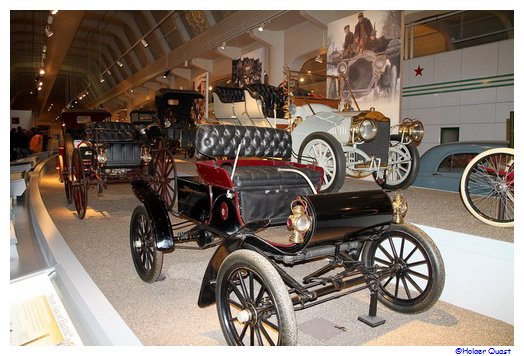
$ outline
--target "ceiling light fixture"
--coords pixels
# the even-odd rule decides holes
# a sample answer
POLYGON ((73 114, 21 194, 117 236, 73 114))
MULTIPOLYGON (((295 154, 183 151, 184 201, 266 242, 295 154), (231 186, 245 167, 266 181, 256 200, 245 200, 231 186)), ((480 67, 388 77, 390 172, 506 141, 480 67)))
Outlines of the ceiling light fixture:
POLYGON ((112 72, 108 69, 107 71, 108 75, 112 75, 112 72))
POLYGON ((44 75, 45 73, 45 71, 42 67, 39 72, 40 75, 44 75))
POLYGON ((186 67, 188 67, 189 63, 188 60, 185 60, 184 65, 186 67))
POLYGON ((100 83, 103 83, 105 80, 103 77, 100 77, 100 83))
POLYGON ((119 61, 116 62, 119 67, 123 67, 123 63, 122 63, 119 61))
POLYGON ((261 23, 258 28, 259 33, 260 32, 263 32, 264 30, 264 23, 261 23))
POLYGON ((148 47, 148 44, 145 39, 141 39, 141 42, 144 47, 148 47))
POLYGON ((226 41, 223 41, 221 46, 219 48, 222 50, 224 50, 226 46, 226 41))
POLYGON ((58 10, 51 10, 51 14, 54 15, 55 15, 60 11, 58 10))
POLYGON ((168 75, 169 77, 170 71, 166 69, 163 75, 163 78, 166 79, 167 79, 168 75))
POLYGON ((42 50, 43 53, 46 53, 47 49, 47 45, 44 44, 42 50))

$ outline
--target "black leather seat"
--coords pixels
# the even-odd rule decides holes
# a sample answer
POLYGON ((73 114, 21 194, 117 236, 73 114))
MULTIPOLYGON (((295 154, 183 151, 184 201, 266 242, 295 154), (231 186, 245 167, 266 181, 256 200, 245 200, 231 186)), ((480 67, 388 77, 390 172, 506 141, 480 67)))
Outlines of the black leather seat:
POLYGON ((245 101, 244 95, 244 91, 241 88, 223 87, 218 86, 214 88, 214 92, 216 93, 219 98, 221 102, 226 103, 242 102, 245 101))
POLYGON ((86 134, 86 139, 91 141, 104 143, 107 142, 129 142, 137 140, 138 134, 134 125, 130 123, 120 122, 96 122, 88 125, 85 130, 86 134))
POLYGON ((285 98, 278 88, 270 85, 258 83, 253 83, 245 86, 245 88, 253 98, 261 100, 262 104, 263 112, 266 117, 274 117, 274 113, 273 111, 276 104, 276 118, 284 118, 284 112, 285 98))

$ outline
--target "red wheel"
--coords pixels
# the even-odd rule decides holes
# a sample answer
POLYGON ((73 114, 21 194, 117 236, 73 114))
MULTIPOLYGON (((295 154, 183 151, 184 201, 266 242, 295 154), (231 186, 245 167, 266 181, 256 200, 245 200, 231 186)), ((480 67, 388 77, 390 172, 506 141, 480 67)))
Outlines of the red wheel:
POLYGON ((85 178, 85 174, 83 161, 82 161, 79 149, 74 149, 73 153, 72 164, 72 193, 75 206, 78 216, 82 220, 85 216, 87 204, 87 182, 85 178))
POLYGON ((175 161, 172 154, 166 149, 160 149, 156 152, 153 164, 153 177, 151 181, 153 188, 162 198, 170 211, 173 207, 177 197, 177 184, 176 180, 177 176, 176 171, 175 161))

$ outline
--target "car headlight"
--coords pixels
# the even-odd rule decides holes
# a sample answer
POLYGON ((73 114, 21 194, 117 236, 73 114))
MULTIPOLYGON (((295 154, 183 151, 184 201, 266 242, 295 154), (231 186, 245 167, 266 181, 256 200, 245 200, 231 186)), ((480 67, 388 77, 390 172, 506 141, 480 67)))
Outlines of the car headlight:
POLYGON ((399 134, 410 139, 416 143, 420 143, 424 135, 424 127, 422 123, 418 120, 414 120, 407 118, 402 121, 399 127, 399 134))
POLYGON ((100 165, 104 165, 107 161, 108 159, 107 155, 105 151, 105 147, 101 146, 97 148, 97 160, 100 165))
POLYGON ((293 230, 291 235, 289 238, 290 242, 295 243, 302 243, 304 234, 309 231, 312 225, 312 220, 307 211, 307 204, 301 199, 299 198, 291 203, 291 210, 292 214, 288 217, 287 224, 288 229, 293 230))
POLYGON ((378 131, 376 123, 372 120, 368 119, 362 120, 356 120, 352 123, 350 131, 351 131, 351 142, 368 142, 374 139, 378 131))
POLYGON ((337 71, 339 75, 343 75, 347 72, 348 66, 346 62, 342 61, 337 66, 337 71))
POLYGON ((142 145, 141 148, 141 158, 146 164, 152 161, 152 156, 150 152, 150 147, 147 145, 142 145))

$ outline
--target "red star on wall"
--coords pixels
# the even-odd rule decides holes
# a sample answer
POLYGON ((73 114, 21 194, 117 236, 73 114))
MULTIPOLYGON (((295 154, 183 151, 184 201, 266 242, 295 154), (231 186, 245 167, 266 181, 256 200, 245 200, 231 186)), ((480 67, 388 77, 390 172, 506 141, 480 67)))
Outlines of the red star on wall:
POLYGON ((416 70, 415 68, 414 70, 416 73, 415 77, 416 76, 420 76, 418 75, 422 76, 422 72, 424 69, 425 68, 421 68, 419 64, 416 70))

